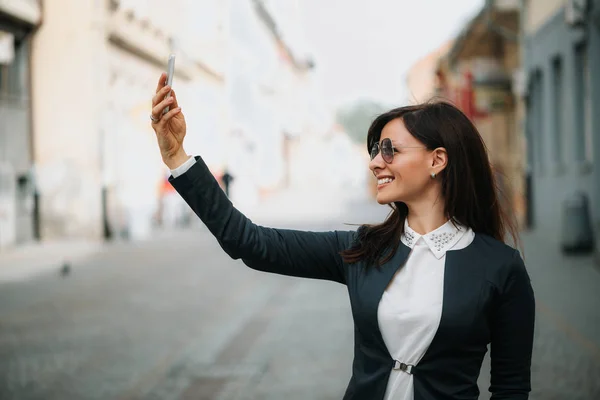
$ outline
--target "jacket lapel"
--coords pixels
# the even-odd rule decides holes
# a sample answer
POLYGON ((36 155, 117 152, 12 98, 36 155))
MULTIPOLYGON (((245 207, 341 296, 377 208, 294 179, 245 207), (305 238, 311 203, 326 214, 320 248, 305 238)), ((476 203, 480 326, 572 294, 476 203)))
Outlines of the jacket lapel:
POLYGON ((383 293, 400 267, 405 264, 411 249, 401 242, 393 257, 386 263, 379 267, 373 266, 363 267, 358 283, 355 293, 351 293, 352 309, 355 321, 365 342, 370 346, 376 347, 384 355, 389 359, 389 353, 383 339, 379 328, 378 317, 378 307, 383 293))
POLYGON ((460 250, 447 252, 445 267, 442 315, 437 332, 429 348, 421 362, 426 362, 441 349, 445 348, 452 343, 464 341, 464 333, 472 330, 473 322, 479 312, 482 289, 485 282, 485 268, 476 260, 482 260, 481 256, 476 249, 478 248, 479 235, 475 235, 473 242, 469 247, 460 250))

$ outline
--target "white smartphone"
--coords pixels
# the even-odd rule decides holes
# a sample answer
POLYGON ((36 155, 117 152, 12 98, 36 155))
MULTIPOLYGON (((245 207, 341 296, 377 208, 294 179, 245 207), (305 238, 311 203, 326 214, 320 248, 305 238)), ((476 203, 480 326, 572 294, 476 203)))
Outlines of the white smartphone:
MULTIPOLYGON (((175 54, 170 54, 168 61, 166 85, 168 85, 172 87, 173 79, 175 64, 175 54)), ((169 106, 168 106, 163 110, 163 114, 167 113, 169 110, 169 106)), ((169 92, 165 97, 165 99, 169 98, 171 96, 171 92, 169 92)))

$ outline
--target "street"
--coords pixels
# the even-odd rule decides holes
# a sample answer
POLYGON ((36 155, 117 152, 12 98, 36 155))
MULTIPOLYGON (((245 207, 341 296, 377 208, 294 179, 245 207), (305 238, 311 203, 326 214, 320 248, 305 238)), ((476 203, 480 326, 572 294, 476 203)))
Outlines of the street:
MULTIPOLYGON (((200 399, 223 400, 260 399, 274 400, 341 399, 351 374, 353 343, 352 321, 345 287, 335 283, 296 279, 253 271, 222 253, 215 239, 201 226, 195 225, 186 231, 164 233, 147 242, 108 244, 103 251, 73 267, 69 275, 61 276, 58 269, 27 280, 0 283, 0 398, 4 400, 107 399, 129 400, 138 399, 200 399)), ((531 400, 587 400, 600 399, 600 311, 597 306, 600 289, 600 273, 591 266, 588 258, 565 259, 532 233, 524 234, 526 264, 532 277, 538 307, 532 378, 531 400)), ((356 229, 341 223, 377 222, 387 213, 386 208, 357 201, 330 219, 281 222, 279 226, 318 230, 327 229, 356 229)), ((485 361, 480 381, 481 398, 489 398, 489 360, 485 361)))

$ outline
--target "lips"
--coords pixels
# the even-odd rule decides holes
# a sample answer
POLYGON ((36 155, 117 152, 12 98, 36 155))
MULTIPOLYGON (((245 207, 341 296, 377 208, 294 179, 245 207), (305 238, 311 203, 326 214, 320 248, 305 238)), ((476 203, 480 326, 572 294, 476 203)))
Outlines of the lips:
POLYGON ((383 185, 389 183, 391 183, 394 179, 393 177, 389 176, 384 176, 382 177, 378 177, 377 182, 378 185, 383 185))

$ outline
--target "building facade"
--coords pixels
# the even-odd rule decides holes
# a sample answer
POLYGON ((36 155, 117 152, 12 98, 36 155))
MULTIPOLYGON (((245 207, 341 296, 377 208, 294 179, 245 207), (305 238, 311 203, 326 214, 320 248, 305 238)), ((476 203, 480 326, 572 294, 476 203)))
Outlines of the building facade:
POLYGON ((41 10, 39 2, 35 0, 1 0, 0 5, 0 250, 6 247, 29 242, 38 236, 37 215, 37 197, 35 192, 33 146, 31 123, 32 116, 31 99, 31 70, 30 59, 32 38, 41 21, 41 10))
POLYGON ((531 188, 531 224, 546 233, 549 240, 557 242, 564 228, 563 207, 564 201, 575 192, 582 192, 589 200, 591 216, 594 222, 596 236, 600 235, 600 126, 600 73, 600 0, 528 0, 523 2, 523 35, 524 72, 527 78, 527 107, 526 132, 531 188))
MULTIPOLYGON (((43 23, 33 38, 32 58, 33 80, 33 125, 34 155, 40 199, 40 229, 42 239, 81 237, 93 240, 121 235, 135 239, 149 236, 161 205, 161 187, 168 173, 161 160, 149 121, 149 104, 160 73, 165 71, 168 55, 173 52, 177 57, 173 86, 186 109, 189 129, 188 151, 197 152, 202 146, 211 165, 219 162, 219 152, 210 151, 221 147, 213 139, 224 132, 225 112, 225 87, 223 75, 223 50, 214 52, 206 59, 202 59, 203 50, 211 45, 220 50, 223 46, 198 42, 198 24, 193 23, 193 16, 210 12, 215 21, 225 22, 225 8, 217 8, 218 2, 203 2, 201 10, 198 3, 186 0, 172 1, 168 7, 157 1, 128 1, 56 0, 43 3, 43 23), (182 16, 189 19, 181 24, 182 16)), ((209 40, 225 40, 216 33, 209 40)))
POLYGON ((454 40, 449 40, 433 51, 420 59, 414 64, 410 68, 406 76, 406 84, 408 92, 408 97, 407 102, 411 104, 416 104, 428 101, 438 94, 438 88, 437 75, 439 63, 442 58, 446 56, 454 44, 454 40))
POLYGON ((159 0, 0 0, 0 222, 0 249, 37 238, 47 240, 74 238, 96 240, 118 237, 142 239, 151 235, 155 226, 182 212, 183 201, 169 191, 167 168, 163 165, 149 121, 149 104, 160 73, 165 71, 169 53, 176 54, 174 88, 185 112, 188 128, 186 152, 201 155, 218 180, 226 170, 234 176, 232 197, 240 206, 256 204, 267 191, 280 188, 291 180, 290 161, 295 139, 314 129, 315 107, 319 104, 311 74, 313 62, 295 49, 282 34, 291 24, 298 23, 297 15, 291 11, 284 23, 276 22, 272 9, 276 3, 259 0, 172 0, 167 7, 159 0))
POLYGON ((505 0, 488 3, 465 27, 446 54, 440 59, 436 73, 437 96, 448 99, 461 108, 476 126, 486 144, 500 191, 500 198, 514 215, 519 225, 524 226, 526 222, 525 163, 525 150, 520 120, 518 86, 516 78, 520 69, 519 31, 520 23, 519 1, 505 0))
POLYGON ((287 12, 282 14, 273 2, 258 0, 230 0, 230 36, 227 81, 231 128, 228 144, 227 168, 235 178, 232 195, 236 205, 243 208, 253 206, 270 193, 289 185, 292 176, 291 155, 298 137, 310 133, 312 108, 317 103, 311 77, 314 64, 310 58, 286 39, 285 33, 296 28, 299 22, 289 10, 295 7, 295 2, 286 3, 287 12))

